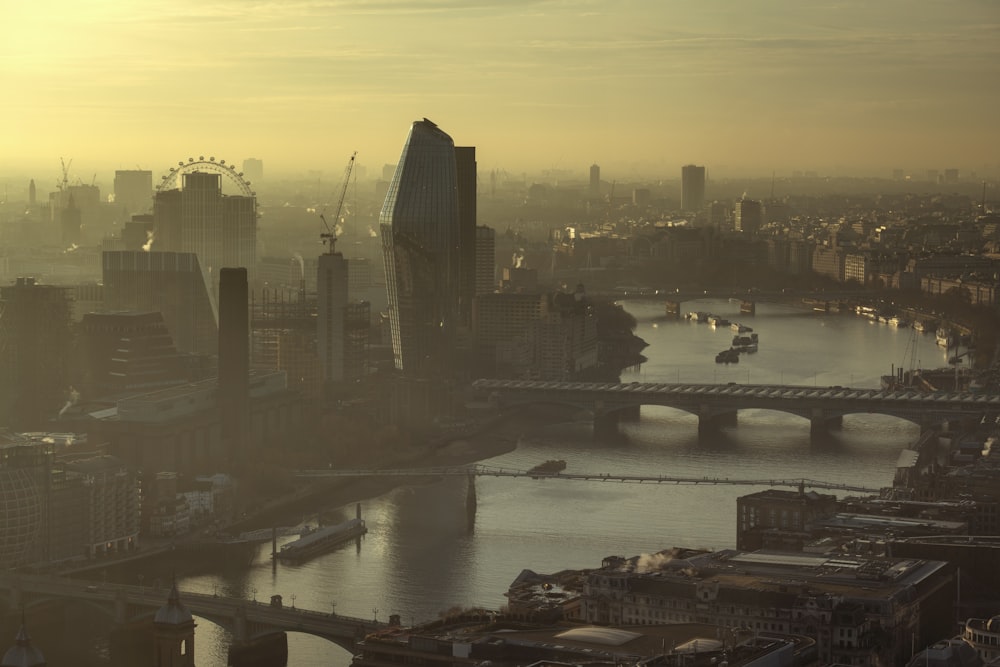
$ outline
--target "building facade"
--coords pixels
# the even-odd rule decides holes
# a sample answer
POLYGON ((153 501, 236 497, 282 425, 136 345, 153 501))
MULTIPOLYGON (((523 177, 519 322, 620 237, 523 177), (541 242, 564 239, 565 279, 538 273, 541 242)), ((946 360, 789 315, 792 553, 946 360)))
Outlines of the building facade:
POLYGON ((224 267, 247 268, 250 285, 255 284, 257 218, 255 197, 223 195, 221 183, 222 175, 214 173, 193 172, 181 174, 181 188, 159 192, 154 196, 153 211, 155 226, 154 248, 163 251, 195 253, 211 287, 213 296, 218 294, 219 272, 224 267))
POLYGON ((705 200, 705 166, 686 165, 682 167, 682 210, 690 212, 695 212, 699 211, 703 208, 705 200))
POLYGON ((411 377, 426 377, 447 374, 460 317, 461 254, 455 147, 451 137, 428 119, 413 123, 380 214, 393 354, 396 369, 411 377))

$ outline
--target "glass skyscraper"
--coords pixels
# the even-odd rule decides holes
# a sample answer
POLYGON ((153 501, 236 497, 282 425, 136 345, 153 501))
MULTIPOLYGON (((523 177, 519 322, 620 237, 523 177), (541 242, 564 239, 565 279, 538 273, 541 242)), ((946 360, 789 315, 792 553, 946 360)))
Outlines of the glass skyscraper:
POLYGON ((460 291, 461 273, 460 236, 455 145, 451 137, 426 118, 413 123, 390 185, 380 217, 389 307, 389 318, 395 367, 409 377, 430 377, 450 371, 449 359, 453 359, 456 330, 460 322, 460 291))

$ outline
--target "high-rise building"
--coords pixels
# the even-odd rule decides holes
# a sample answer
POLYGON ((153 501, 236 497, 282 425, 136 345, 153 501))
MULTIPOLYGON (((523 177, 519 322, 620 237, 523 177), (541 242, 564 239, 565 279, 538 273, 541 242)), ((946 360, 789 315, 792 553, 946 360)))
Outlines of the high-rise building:
POLYGON ((594 164, 590 166, 589 175, 589 193, 592 198, 600 195, 600 165, 594 164))
POLYGON ((487 226, 477 226, 475 240, 475 295, 494 293, 497 288, 495 251, 495 230, 487 226))
POLYGON ((348 262, 341 253, 332 251, 320 255, 317 278, 318 312, 317 328, 318 346, 322 383, 341 382, 344 378, 344 336, 345 310, 348 303, 348 262))
POLYGON ((462 324, 467 327, 471 326, 472 302, 475 294, 476 276, 477 206, 477 169, 475 147, 456 147, 456 183, 458 202, 460 261, 460 304, 462 324))
POLYGON ((71 312, 68 288, 39 284, 31 277, 18 278, 15 285, 0 287, 0 420, 0 424, 20 430, 42 430, 48 420, 55 418, 66 401, 70 388, 68 384, 68 366, 72 337, 70 329, 71 312))
POLYGON ((29 205, 33 210, 37 203, 37 199, 36 186, 34 180, 35 179, 31 179, 29 185, 29 205))
POLYGON ((261 159, 253 158, 246 158, 243 162, 243 176, 249 183, 261 181, 264 177, 264 171, 263 162, 261 159))
POLYGON ((192 252, 197 255, 200 267, 211 278, 212 294, 218 296, 219 274, 221 267, 241 267, 247 269, 249 282, 253 284, 255 279, 257 222, 255 197, 224 195, 221 188, 222 175, 208 172, 193 172, 181 174, 181 188, 156 193, 153 204, 155 244, 158 250, 177 252, 192 252))
POLYGON ((686 165, 682 167, 682 210, 691 212, 695 212, 699 211, 703 208, 705 199, 705 166, 686 165))
POLYGON ((153 201, 152 172, 147 170, 116 170, 114 182, 114 194, 116 207, 121 211, 125 211, 127 216, 149 213, 152 209, 153 201))
POLYGON ((734 227, 736 231, 742 232, 750 237, 755 236, 761 228, 763 221, 763 212, 761 202, 755 200, 743 199, 736 202, 734 216, 734 227))
POLYGON ((60 213, 60 222, 62 246, 68 249, 73 248, 81 243, 82 219, 82 212, 75 204, 73 195, 71 194, 68 199, 67 205, 60 213))
POLYGON ((424 377, 447 373, 460 316, 460 288, 461 272, 459 210, 457 193, 456 154, 452 138, 432 122, 424 119, 413 123, 391 183, 380 217, 385 265, 390 325, 395 367, 410 377, 424 377))
POLYGON ((161 313, 179 351, 213 356, 218 350, 218 326, 217 311, 196 255, 191 253, 128 251, 107 251, 102 254, 102 264, 105 307, 110 310, 131 310, 161 313))

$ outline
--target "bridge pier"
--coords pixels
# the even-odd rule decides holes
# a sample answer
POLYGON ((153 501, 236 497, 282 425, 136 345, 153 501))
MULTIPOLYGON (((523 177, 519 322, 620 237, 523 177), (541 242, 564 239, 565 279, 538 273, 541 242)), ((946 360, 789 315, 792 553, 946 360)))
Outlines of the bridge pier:
POLYGON ((843 416, 839 415, 835 416, 826 416, 822 414, 814 414, 810 419, 810 432, 811 436, 820 436, 826 434, 832 430, 838 430, 842 429, 843 423, 843 416))
POLYGON ((263 637, 239 645, 235 644, 231 645, 228 651, 228 664, 232 667, 284 667, 288 662, 288 652, 287 635, 284 631, 263 637))
POLYGON ((698 428, 699 436, 712 434, 718 432, 721 428, 728 427, 736 427, 738 423, 738 412, 734 410, 732 411, 713 413, 706 411, 699 415, 698 428))
POLYGON ((475 474, 470 472, 467 477, 466 511, 467 517, 467 526, 470 534, 474 532, 475 520, 477 509, 477 493, 475 483, 475 474))
POLYGON ((619 422, 640 422, 641 405, 634 405, 622 408, 616 411, 618 415, 619 422))

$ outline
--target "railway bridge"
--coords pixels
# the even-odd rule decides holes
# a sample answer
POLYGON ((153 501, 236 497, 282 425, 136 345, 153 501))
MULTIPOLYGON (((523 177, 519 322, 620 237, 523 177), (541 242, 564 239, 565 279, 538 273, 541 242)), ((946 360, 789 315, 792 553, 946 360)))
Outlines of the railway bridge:
POLYGON ((813 435, 841 426, 844 415, 860 413, 873 413, 889 415, 910 421, 926 429, 948 422, 979 419, 986 415, 1000 414, 1000 395, 965 392, 943 392, 926 393, 913 390, 894 390, 786 385, 647 383, 592 383, 479 379, 472 384, 473 390, 505 411, 527 405, 554 404, 569 406, 588 412, 594 417, 595 433, 614 432, 622 418, 638 419, 640 406, 653 405, 675 408, 699 416, 699 433, 709 432, 721 426, 735 425, 738 411, 744 409, 770 409, 794 414, 809 420, 813 435))

